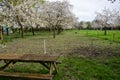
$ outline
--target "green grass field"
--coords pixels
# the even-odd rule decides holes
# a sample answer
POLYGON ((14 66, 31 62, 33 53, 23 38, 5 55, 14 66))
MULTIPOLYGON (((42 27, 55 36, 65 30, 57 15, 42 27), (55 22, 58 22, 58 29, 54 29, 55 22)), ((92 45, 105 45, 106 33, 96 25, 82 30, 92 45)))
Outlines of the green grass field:
MULTIPOLYGON (((62 62, 62 63, 58 65, 59 69, 58 73, 59 74, 55 75, 54 80, 120 80, 120 48, 119 37, 120 37, 119 33, 120 33, 119 31, 109 31, 108 38, 109 39, 102 38, 103 34, 103 32, 101 31, 99 31, 99 38, 97 35, 98 31, 88 30, 88 33, 87 30, 68 30, 63 32, 54 39, 52 37, 52 33, 46 32, 39 33, 39 34, 35 36, 31 36, 30 32, 26 35, 24 39, 19 39, 21 38, 14 39, 13 37, 15 36, 8 36, 12 39, 10 41, 8 38, 7 44, 6 42, 7 47, 3 49, 0 49, 0 53, 19 53, 23 54, 30 53, 40 54, 44 52, 43 49, 43 41, 46 40, 46 43, 47 53, 61 53, 62 55, 59 60, 62 62), (113 42, 112 38, 112 34, 115 33, 115 37, 113 42)), ((5 71, 13 72, 17 72, 36 73, 47 73, 47 69, 43 68, 41 68, 41 65, 36 63, 16 63, 13 68, 6 68, 5 71), (25 66, 20 66, 23 65, 25 66)), ((13 79, 4 78, 0 78, 0 80, 11 80, 13 79)), ((1 66, 2 64, 2 63, 0 64, 1 66)))
POLYGON ((55 80, 70 80, 68 79, 77 80, 119 80, 120 78, 119 76, 120 72, 119 74, 120 67, 119 62, 120 64, 120 59, 114 58, 116 59, 112 59, 102 60, 102 61, 97 59, 93 60, 95 59, 78 58, 67 58, 69 59, 64 59, 63 62, 64 63, 60 65, 60 69, 58 75, 56 75, 55 80))
POLYGON ((120 43, 120 30, 107 30, 107 35, 105 37, 104 32, 103 30, 79 30, 81 31, 77 31, 80 33, 87 36, 100 38, 101 39, 107 40, 120 43))

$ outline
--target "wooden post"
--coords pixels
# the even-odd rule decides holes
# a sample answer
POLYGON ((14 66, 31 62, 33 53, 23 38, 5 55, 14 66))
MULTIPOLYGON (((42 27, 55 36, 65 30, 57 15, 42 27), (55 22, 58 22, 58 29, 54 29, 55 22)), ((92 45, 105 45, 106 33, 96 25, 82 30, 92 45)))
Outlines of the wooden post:
POLYGON ((46 54, 46 43, 44 39, 44 54, 46 54))
POLYGON ((113 43, 115 39, 115 34, 113 32, 113 43))
POLYGON ((58 73, 57 64, 55 61, 53 65, 56 72, 57 73, 58 73))

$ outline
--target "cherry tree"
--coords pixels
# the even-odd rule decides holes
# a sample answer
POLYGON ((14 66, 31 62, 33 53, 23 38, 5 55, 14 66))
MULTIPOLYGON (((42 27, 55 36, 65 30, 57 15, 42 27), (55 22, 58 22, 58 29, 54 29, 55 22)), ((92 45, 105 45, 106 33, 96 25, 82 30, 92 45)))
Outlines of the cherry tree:
MULTIPOLYGON (((39 6, 37 5, 40 5, 42 0, 33 0, 35 1, 31 0, 1 0, 2 7, 0 8, 2 8, 0 12, 1 12, 2 16, 5 16, 5 18, 3 18, 3 23, 0 25, 6 25, 7 22, 8 25, 6 26, 11 26, 18 25, 20 28, 21 37, 23 38, 23 28, 27 25, 31 23, 29 22, 33 22, 31 24, 36 24, 34 23, 39 22, 40 18, 39 20, 36 15, 37 15, 37 13, 36 8, 37 10, 39 6)), ((33 26, 35 25, 31 25, 33 26)))
POLYGON ((117 13, 115 16, 113 23, 114 28, 120 29, 120 13, 117 13))
POLYGON ((102 25, 101 26, 104 30, 104 35, 107 35, 107 28, 110 28, 111 27, 112 29, 113 25, 112 26, 115 16, 116 12, 115 14, 114 10, 112 11, 108 9, 105 9, 101 12, 97 12, 97 14, 95 18, 96 23, 98 23, 98 25, 102 25))
POLYGON ((11 27, 18 26, 20 28, 20 32, 22 39, 23 37, 23 29, 27 26, 31 27, 32 28, 33 36, 34 34, 34 28, 42 25, 42 27, 48 26, 52 31, 53 29, 53 36, 55 39, 56 29, 59 34, 63 28, 67 28, 74 25, 74 23, 76 19, 72 13, 71 10, 71 6, 67 1, 59 2, 61 1, 51 2, 45 1, 44 4, 42 4, 44 0, 33 0, 35 1, 31 0, 0 0, 1 5, 0 6, 2 6, 0 10, 1 16, 4 16, 3 20, 1 20, 1 26, 5 25, 11 27))
POLYGON ((46 2, 43 4, 43 8, 41 10, 42 16, 41 14, 42 18, 42 22, 43 20, 45 24, 46 22, 47 26, 49 26, 53 31, 53 38, 55 38, 56 32, 56 28, 58 31, 58 35, 64 27, 65 28, 72 26, 74 24, 75 20, 76 19, 72 13, 70 8, 72 7, 67 1, 59 2, 61 1, 56 1, 54 2, 46 2))

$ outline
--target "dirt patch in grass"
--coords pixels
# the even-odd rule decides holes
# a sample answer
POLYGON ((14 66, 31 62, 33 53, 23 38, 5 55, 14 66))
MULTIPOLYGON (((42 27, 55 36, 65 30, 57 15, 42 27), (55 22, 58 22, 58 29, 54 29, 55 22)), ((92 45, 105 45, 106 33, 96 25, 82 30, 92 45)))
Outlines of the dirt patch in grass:
POLYGON ((116 48, 114 48, 106 47, 108 48, 104 47, 97 47, 93 46, 95 47, 90 48, 92 47, 80 47, 74 48, 71 50, 72 51, 68 53, 68 56, 72 56, 81 57, 89 57, 93 58, 98 57, 120 57, 120 52, 119 54, 120 50, 116 48))

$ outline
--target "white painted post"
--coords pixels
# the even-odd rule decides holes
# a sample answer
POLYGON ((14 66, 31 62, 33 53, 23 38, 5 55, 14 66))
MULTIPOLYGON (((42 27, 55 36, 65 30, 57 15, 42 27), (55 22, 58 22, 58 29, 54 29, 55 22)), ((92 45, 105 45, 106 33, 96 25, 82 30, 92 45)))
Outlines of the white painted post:
POLYGON ((46 54, 46 43, 44 39, 44 54, 46 54))

